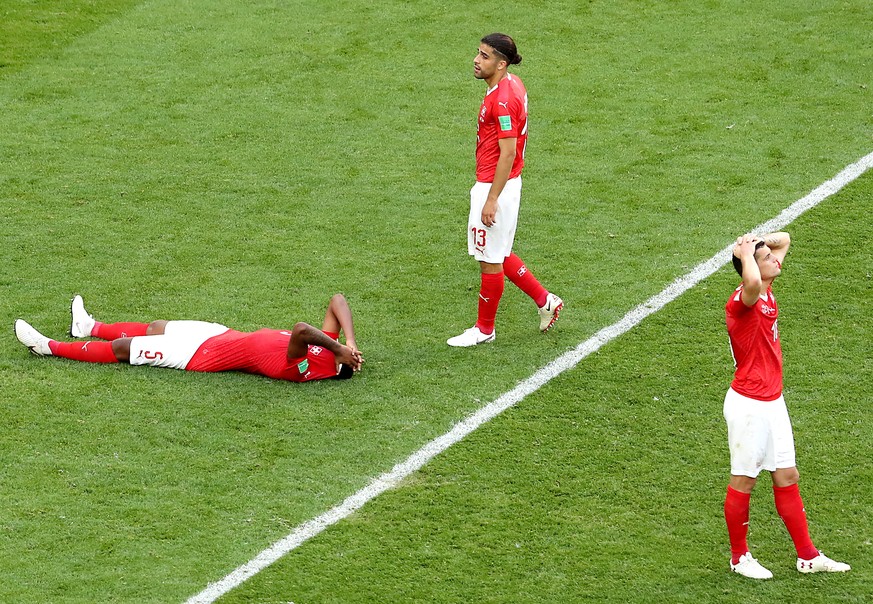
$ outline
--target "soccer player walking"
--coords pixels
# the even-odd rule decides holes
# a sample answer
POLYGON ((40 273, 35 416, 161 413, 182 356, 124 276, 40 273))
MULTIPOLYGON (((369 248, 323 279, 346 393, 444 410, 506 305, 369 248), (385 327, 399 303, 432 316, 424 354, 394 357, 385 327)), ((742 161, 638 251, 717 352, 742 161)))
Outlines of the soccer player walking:
POLYGON ((522 184, 521 175, 528 132, 528 100, 526 90, 520 78, 508 72, 508 66, 520 63, 522 59, 512 38, 502 33, 494 33, 482 38, 473 62, 475 78, 486 81, 487 90, 478 114, 476 154, 476 182, 471 190, 471 202, 467 233, 469 254, 479 260, 481 275, 477 322, 473 327, 446 341, 450 346, 465 347, 493 341, 496 337, 495 318, 504 287, 504 275, 535 301, 539 310, 541 331, 545 332, 556 322, 564 302, 543 287, 512 249, 517 224, 522 184))
POLYGON ((782 393, 782 355, 777 322, 779 312, 772 289, 773 280, 779 275, 790 244, 789 234, 780 232, 759 237, 749 234, 739 237, 733 250, 733 264, 743 281, 726 303, 726 321, 731 349, 736 365, 735 377, 724 400, 724 416, 727 423, 730 452, 731 475, 724 506, 731 550, 730 570, 747 577, 758 579, 772 579, 772 573, 751 556, 747 543, 751 493, 761 469, 771 472, 776 509, 785 524, 797 552, 796 569, 802 573, 850 571, 850 565, 829 559, 815 547, 809 535, 804 505, 799 492, 792 428, 782 393))

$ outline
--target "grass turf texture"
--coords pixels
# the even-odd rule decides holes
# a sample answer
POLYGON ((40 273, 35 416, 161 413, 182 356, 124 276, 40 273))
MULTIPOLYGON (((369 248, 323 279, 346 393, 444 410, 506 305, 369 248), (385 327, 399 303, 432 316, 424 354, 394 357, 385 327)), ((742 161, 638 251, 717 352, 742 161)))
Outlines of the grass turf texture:
POLYGON ((663 601, 670 602, 865 602, 870 579, 869 488, 873 476, 866 452, 870 449, 868 380, 871 364, 868 347, 872 257, 864 243, 873 235, 867 216, 873 181, 869 176, 791 227, 796 240, 776 289, 782 311, 780 326, 786 357, 786 396, 793 418, 803 494, 815 543, 833 556, 855 565, 849 575, 801 576, 794 570, 795 552, 773 505, 770 479, 763 475, 752 497, 750 545, 760 561, 776 573, 773 582, 754 582, 728 572, 729 551, 721 509, 727 478, 727 444, 721 409, 731 367, 720 311, 738 279, 727 267, 626 335, 483 428, 395 490, 284 559, 220 602, 312 602, 390 602, 394 601, 493 602, 663 601))
MULTIPOLYGON (((0 386, 4 400, 1 601, 171 601, 184 599, 304 521, 333 505, 458 420, 649 296, 742 231, 759 223, 871 149, 869 13, 862 2, 788 3, 764 9, 740 3, 554 3, 506 8, 499 19, 462 3, 239 3, 191 1, 106 4, 66 3, 50 37, 34 35, 24 5, 3 27, 0 133, 0 213, 5 261, 0 273, 0 318, 24 317, 53 337, 66 332, 68 298, 79 291, 99 320, 201 317, 244 329, 319 320, 330 293, 343 290, 353 303, 368 364, 350 383, 297 386, 241 375, 198 375, 124 367, 99 367, 29 358, 11 335, 0 342, 0 386), (517 250, 539 277, 569 302, 557 331, 540 338, 532 304, 509 288, 499 314, 497 343, 474 351, 448 350, 443 340, 469 326, 475 309, 476 267, 464 254, 463 230, 472 171, 472 120, 483 91, 469 74, 477 39, 495 28, 515 34, 526 61, 517 69, 531 91, 531 137, 517 250)), ((602 585, 615 600, 650 593, 670 600, 678 584, 705 598, 776 597, 725 573, 726 542, 719 512, 725 462, 719 403, 730 374, 720 310, 733 279, 724 272, 533 398, 340 527, 309 544, 226 599, 248 601, 409 599, 549 599, 602 585), (537 447, 536 413, 547 430, 566 428, 537 447), (593 565, 577 556, 606 547, 614 553, 593 565), (700 438, 682 447, 655 437, 662 434, 700 438), (677 305, 711 293, 711 306, 677 305), (687 523, 661 524, 664 507, 687 523), (621 393, 662 392, 661 402, 621 393)), ((788 380, 812 532, 822 547, 856 566, 849 576, 776 579, 787 601, 803 597, 861 598, 869 584, 869 435, 863 385, 848 387, 869 375, 869 252, 854 265, 819 264, 808 280, 781 283, 786 355, 805 385, 788 380), (800 338, 817 331, 829 346, 827 355, 802 350, 800 338), (842 304, 857 318, 841 333, 829 305, 842 304), (815 285, 856 284, 830 304, 815 285), (853 346, 863 364, 848 369, 833 356, 853 346), (800 398, 822 402, 810 417, 799 414, 800 398)), ((870 221, 870 176, 800 222, 791 263, 814 266, 870 221)), ((792 558, 761 484, 751 540, 760 559, 777 571, 792 558)))

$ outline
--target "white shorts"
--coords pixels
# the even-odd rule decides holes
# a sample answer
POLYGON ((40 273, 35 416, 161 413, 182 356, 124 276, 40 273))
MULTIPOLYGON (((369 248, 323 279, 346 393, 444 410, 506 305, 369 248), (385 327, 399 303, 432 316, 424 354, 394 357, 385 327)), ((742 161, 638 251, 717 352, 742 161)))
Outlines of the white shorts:
POLYGON ((203 343, 208 339, 226 332, 229 328, 221 324, 199 321, 169 321, 166 325, 164 334, 133 337, 130 346, 130 365, 147 365, 166 368, 185 369, 188 363, 203 343))
POLYGON ((506 257, 511 254, 516 229, 520 203, 522 181, 521 176, 508 180, 498 199, 498 208, 493 227, 486 227, 481 220, 481 213, 491 187, 491 183, 476 182, 470 192, 471 200, 467 231, 468 241, 468 253, 477 260, 492 263, 503 263, 506 257))
POLYGON ((792 428, 783 396, 773 401, 761 401, 742 396, 731 388, 727 392, 724 403, 724 415, 728 429, 728 439, 730 448, 731 474, 756 478, 762 470, 772 471, 796 466, 795 451, 792 428))

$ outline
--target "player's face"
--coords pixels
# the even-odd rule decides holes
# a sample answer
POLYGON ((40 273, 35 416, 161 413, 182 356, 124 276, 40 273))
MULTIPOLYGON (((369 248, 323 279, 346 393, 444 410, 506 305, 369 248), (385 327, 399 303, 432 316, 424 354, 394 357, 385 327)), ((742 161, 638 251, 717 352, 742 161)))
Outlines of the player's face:
POLYGON ((499 58, 501 56, 490 46, 483 43, 479 47, 473 61, 474 67, 474 78, 488 80, 494 76, 501 67, 500 63, 503 63, 503 68, 505 68, 505 59, 499 58))
POLYGON ((761 278, 765 280, 773 279, 781 273, 781 264, 778 259, 774 256, 770 248, 765 245, 755 251, 755 258, 761 274, 761 278))

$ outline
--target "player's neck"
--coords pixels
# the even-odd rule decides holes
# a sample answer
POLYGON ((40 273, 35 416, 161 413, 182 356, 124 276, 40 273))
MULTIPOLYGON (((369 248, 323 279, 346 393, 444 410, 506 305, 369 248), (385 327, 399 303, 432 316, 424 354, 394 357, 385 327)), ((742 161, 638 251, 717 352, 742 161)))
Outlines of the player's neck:
POLYGON ((492 77, 486 80, 486 83, 488 87, 488 90, 490 90, 497 86, 501 80, 508 76, 508 72, 504 70, 505 71, 500 72, 496 72, 492 77))

